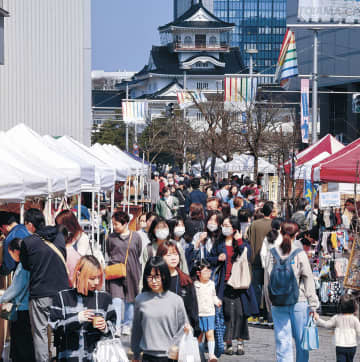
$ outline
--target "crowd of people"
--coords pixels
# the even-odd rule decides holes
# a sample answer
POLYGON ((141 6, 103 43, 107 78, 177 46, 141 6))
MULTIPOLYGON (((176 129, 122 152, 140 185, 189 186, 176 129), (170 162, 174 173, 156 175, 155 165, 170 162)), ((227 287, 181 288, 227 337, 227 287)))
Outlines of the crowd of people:
POLYGON ((240 356, 245 354, 245 343, 250 339, 249 324, 258 324, 274 329, 277 362, 293 362, 293 340, 295 341, 297 362, 309 362, 309 351, 302 349, 303 332, 311 317, 321 326, 335 328, 337 361, 352 361, 356 352, 356 334, 360 336, 360 322, 354 315, 357 309, 356 302, 346 295, 341 300, 340 314, 325 322, 317 314, 319 303, 311 267, 306 252, 308 237, 316 231, 310 229, 305 200, 299 200, 297 210, 291 218, 285 218, 272 201, 263 200, 261 187, 249 178, 236 176, 218 182, 209 177, 202 178, 173 174, 161 175, 154 173, 151 183, 152 210, 141 215, 137 221, 137 231, 130 230, 130 215, 120 209, 112 215, 113 232, 106 238, 106 265, 93 254, 91 242, 80 226, 76 216, 68 209, 57 214, 55 226, 46 226, 42 212, 36 208, 25 211, 24 225, 19 224, 16 215, 10 214, 2 223, 1 231, 5 234, 0 272, 4 276, 13 273, 12 283, 0 297, 0 303, 13 302, 17 307, 17 318, 10 321, 11 359, 15 362, 31 361, 44 362, 52 359, 60 361, 91 361, 97 343, 104 338, 129 336, 133 361, 156 362, 169 361, 175 359, 170 353, 179 342, 183 334, 191 333, 197 338, 202 358, 207 354, 209 361, 216 362, 222 353, 240 356))

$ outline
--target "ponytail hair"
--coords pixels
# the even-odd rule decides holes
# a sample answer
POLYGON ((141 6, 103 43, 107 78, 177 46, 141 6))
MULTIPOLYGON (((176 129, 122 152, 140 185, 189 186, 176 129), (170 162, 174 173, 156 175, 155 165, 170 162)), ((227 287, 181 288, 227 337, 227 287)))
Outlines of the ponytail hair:
POLYGON ((273 244, 278 237, 280 228, 283 221, 281 218, 274 218, 272 221, 271 225, 272 229, 267 235, 267 241, 271 244, 273 244))
POLYGON ((280 246, 280 250, 281 248, 283 254, 286 255, 290 253, 292 240, 299 230, 299 228, 297 224, 293 222, 283 222, 281 226, 281 233, 283 237, 283 240, 281 245, 280 246))

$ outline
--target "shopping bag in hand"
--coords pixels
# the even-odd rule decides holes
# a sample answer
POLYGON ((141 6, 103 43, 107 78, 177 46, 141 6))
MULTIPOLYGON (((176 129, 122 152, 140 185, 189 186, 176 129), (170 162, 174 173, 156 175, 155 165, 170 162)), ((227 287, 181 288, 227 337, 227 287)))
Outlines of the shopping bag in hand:
POLYGON ((93 353, 93 362, 127 362, 129 361, 125 350, 119 338, 115 338, 113 331, 111 326, 110 330, 111 334, 111 338, 105 338, 101 340, 97 343, 95 351, 93 353))
POLYGON ((197 339, 191 334, 193 333, 188 333, 184 334, 180 342, 179 348, 179 352, 178 361, 181 362, 201 362, 200 354, 199 349, 199 345, 197 339))
POLYGON ((310 317, 308 323, 304 328, 302 339, 301 346, 302 349, 308 351, 319 349, 319 342, 318 329, 314 321, 313 317, 310 317))

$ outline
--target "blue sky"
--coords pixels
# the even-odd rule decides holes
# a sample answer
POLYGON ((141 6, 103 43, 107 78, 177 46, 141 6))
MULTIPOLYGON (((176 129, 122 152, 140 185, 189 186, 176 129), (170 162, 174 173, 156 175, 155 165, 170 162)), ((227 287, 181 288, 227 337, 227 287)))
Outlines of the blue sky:
POLYGON ((171 21, 173 16, 173 0, 92 0, 92 69, 110 71, 124 70, 133 71, 138 71, 147 63, 151 46, 160 44, 160 40, 157 27, 165 24, 171 21))

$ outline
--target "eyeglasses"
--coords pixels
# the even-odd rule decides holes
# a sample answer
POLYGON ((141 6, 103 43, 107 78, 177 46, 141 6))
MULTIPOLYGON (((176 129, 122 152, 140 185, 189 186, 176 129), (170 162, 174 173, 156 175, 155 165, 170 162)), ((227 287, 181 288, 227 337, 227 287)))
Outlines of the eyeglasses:
POLYGON ((161 275, 151 275, 147 277, 147 281, 150 282, 154 282, 154 281, 156 282, 161 281, 161 275))

